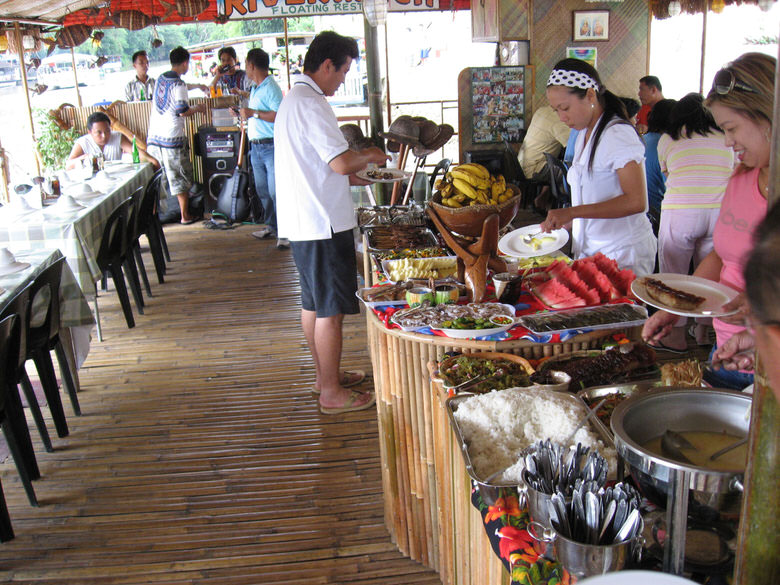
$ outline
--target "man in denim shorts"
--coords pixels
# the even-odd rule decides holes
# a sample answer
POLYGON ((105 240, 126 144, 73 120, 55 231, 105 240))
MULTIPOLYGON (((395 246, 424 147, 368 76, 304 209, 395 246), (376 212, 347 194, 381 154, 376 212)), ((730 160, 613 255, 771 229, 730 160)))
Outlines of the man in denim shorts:
POLYGON ((302 305, 302 327, 316 367, 315 393, 319 393, 320 410, 325 414, 336 414, 370 408, 375 402, 374 394, 345 388, 360 383, 365 375, 360 372, 343 372, 339 369, 342 344, 342 326, 344 314, 358 314, 356 263, 353 229, 357 226, 349 184, 366 184, 353 175, 371 163, 382 164, 387 160, 386 154, 375 146, 358 152, 351 151, 339 128, 336 117, 325 97, 333 95, 343 82, 353 60, 359 56, 356 41, 329 31, 319 34, 311 43, 304 61, 304 71, 282 102, 275 118, 275 158, 278 236, 289 239, 300 278, 302 305))
POLYGON ((178 47, 170 52, 171 71, 162 74, 157 80, 153 94, 147 142, 149 153, 159 161, 165 172, 170 192, 178 198, 181 211, 181 224, 190 224, 199 219, 188 214, 188 205, 189 191, 193 183, 193 170, 184 125, 184 118, 206 111, 206 103, 190 106, 188 102, 188 89, 193 86, 208 92, 207 86, 186 84, 180 77, 188 72, 190 55, 186 49, 178 47))

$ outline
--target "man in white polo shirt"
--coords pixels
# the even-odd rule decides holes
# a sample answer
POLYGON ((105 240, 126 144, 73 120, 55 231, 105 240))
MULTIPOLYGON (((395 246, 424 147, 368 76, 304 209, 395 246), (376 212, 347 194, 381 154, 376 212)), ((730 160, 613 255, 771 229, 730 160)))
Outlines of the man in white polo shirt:
POLYGON ((368 408, 376 401, 373 393, 346 389, 363 381, 364 373, 340 371, 343 315, 358 313, 356 263, 353 229, 357 225, 349 185, 365 183, 353 175, 371 163, 382 164, 388 159, 383 151, 374 147, 357 152, 351 151, 338 126, 337 119, 325 96, 332 96, 343 82, 352 62, 359 55, 356 41, 327 30, 312 40, 304 61, 304 70, 282 102, 276 115, 274 133, 278 236, 289 239, 300 278, 302 305, 302 327, 316 367, 315 393, 319 393, 320 410, 325 414, 336 414, 368 408))

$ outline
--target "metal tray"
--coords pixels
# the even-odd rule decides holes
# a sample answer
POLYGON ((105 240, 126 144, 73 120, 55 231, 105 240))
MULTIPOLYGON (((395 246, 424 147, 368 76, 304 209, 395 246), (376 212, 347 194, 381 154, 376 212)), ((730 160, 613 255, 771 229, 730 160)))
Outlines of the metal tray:
MULTIPOLYGON (((451 427, 458 442, 467 472, 470 478, 477 483, 485 503, 490 505, 497 500, 501 493, 506 494, 506 490, 510 490, 520 498, 521 485, 512 485, 488 483, 479 477, 473 467, 468 450, 468 444, 462 433, 454 413, 462 401, 474 395, 469 393, 463 393, 448 398, 445 404, 451 427)), ((612 435, 600 421, 593 417, 588 423, 592 429, 607 446, 614 447, 614 440, 612 435)), ((556 392, 555 396, 572 402, 579 408, 583 407, 584 401, 573 394, 556 392)), ((540 392, 538 389, 529 388, 524 390, 531 392, 540 392)))
MULTIPOLYGON (((591 408, 602 399, 614 395, 621 395, 626 398, 640 392, 645 392, 651 389, 658 387, 659 382, 655 380, 640 381, 610 385, 592 387, 580 391, 575 395, 584 402, 588 408, 591 408)), ((607 424, 599 420, 610 435, 613 436, 611 429, 607 424)))
POLYGON ((416 205, 402 206, 398 205, 392 206, 377 206, 358 207, 357 212, 358 225, 361 229, 381 225, 405 225, 426 226, 426 219, 423 207, 416 205))
POLYGON ((585 330, 617 329, 628 328, 642 325, 648 318, 647 308, 629 303, 617 303, 617 304, 588 307, 528 315, 518 318, 520 324, 535 334, 554 334, 574 329, 585 330), (575 326, 556 329, 548 329, 543 326, 545 319, 575 317, 584 313, 601 312, 609 313, 611 307, 625 307, 629 307, 637 313, 638 319, 631 321, 625 321, 613 320, 612 322, 600 324, 575 326))
POLYGON ((434 233, 429 228, 422 226, 416 226, 408 227, 407 223, 403 229, 412 229, 421 238, 422 242, 415 245, 400 245, 389 248, 379 246, 377 240, 378 236, 376 234, 377 228, 381 228, 379 231, 387 229, 393 226, 376 226, 366 227, 365 230, 369 252, 385 252, 397 249, 420 247, 425 248, 439 246, 438 240, 434 233))

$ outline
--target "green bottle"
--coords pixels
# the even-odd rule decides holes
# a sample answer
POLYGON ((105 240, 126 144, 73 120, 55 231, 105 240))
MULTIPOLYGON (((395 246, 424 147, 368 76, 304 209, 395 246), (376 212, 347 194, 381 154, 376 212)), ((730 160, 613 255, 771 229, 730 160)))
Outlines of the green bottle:
POLYGON ((146 98, 145 97, 144 89, 142 86, 140 89, 140 101, 145 101, 146 98))
POLYGON ((132 147, 132 153, 133 163, 137 163, 136 164, 140 163, 140 154, 137 146, 136 139, 135 135, 133 136, 132 147))

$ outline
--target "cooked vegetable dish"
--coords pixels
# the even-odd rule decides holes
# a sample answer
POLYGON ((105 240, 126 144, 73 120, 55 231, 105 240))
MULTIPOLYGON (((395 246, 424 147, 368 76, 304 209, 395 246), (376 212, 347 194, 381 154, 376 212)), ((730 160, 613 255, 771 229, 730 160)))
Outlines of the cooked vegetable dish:
POLYGON ((483 382, 469 388, 467 392, 480 393, 485 393, 495 389, 504 389, 516 387, 526 387, 530 385, 529 375, 522 364, 503 359, 493 360, 481 358, 474 358, 463 355, 456 358, 446 367, 439 372, 446 386, 455 386, 479 376, 484 375, 490 377, 483 382), (499 369, 503 371, 500 375, 494 376, 499 369))

